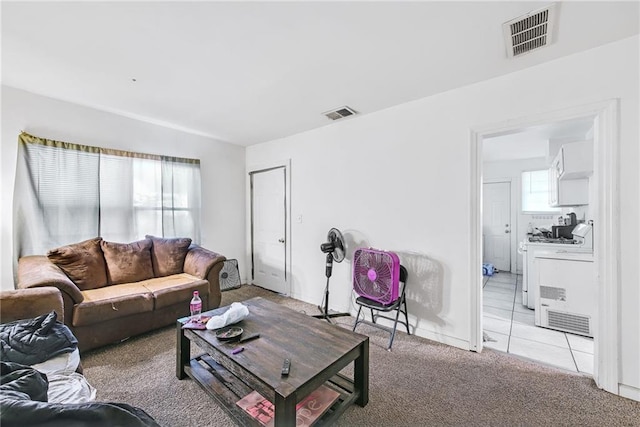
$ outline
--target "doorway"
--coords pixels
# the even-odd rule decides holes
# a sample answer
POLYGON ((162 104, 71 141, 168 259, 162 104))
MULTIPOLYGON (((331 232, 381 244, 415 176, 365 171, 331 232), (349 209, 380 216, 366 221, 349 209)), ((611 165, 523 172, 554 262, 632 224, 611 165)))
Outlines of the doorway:
POLYGON ((251 280, 253 284, 278 293, 286 295, 290 295, 290 251, 289 247, 290 231, 289 225, 288 176, 288 164, 256 169, 249 172, 249 184, 250 204, 249 225, 251 280))
MULTIPOLYGON (((552 158, 561 144, 590 139, 593 131, 594 121, 592 116, 575 120, 544 124, 497 136, 487 135, 483 141, 483 218, 484 262, 492 258, 500 262, 499 250, 510 246, 501 242, 521 230, 519 238, 521 242, 527 239, 526 230, 533 226, 551 230, 554 220, 562 208, 549 206, 548 172, 552 158), (513 209, 516 213, 513 222, 514 234, 509 227, 508 204, 511 195, 522 202, 513 204, 513 209), (532 169, 539 170, 542 180, 531 180, 532 169), (527 225, 527 229, 518 226, 518 221, 527 225), (509 185, 511 181, 517 183, 513 187, 509 185), (492 239, 491 233, 498 235, 492 239)), ((516 269, 498 268, 497 273, 485 276, 483 282, 483 323, 484 345, 490 348, 576 373, 593 374, 593 339, 560 330, 541 328, 540 309, 535 303, 534 298, 525 298, 526 270, 525 257, 533 264, 533 255, 523 250, 519 257, 515 251, 501 258, 507 258, 511 255, 519 261, 521 273, 516 269)), ((581 220, 593 218, 587 206, 579 206, 582 211, 581 220)), ((570 261, 558 266, 555 274, 560 274, 569 267, 570 261)), ((571 251, 571 244, 554 248, 571 251)), ((570 294, 569 301, 575 301, 574 296, 570 294)), ((578 309, 573 302, 571 310, 578 309)), ((528 295, 532 295, 530 283, 528 295)))
POLYGON ((509 120, 501 124, 490 125, 482 129, 472 130, 471 145, 471 228, 470 271, 474 272, 471 276, 471 333, 470 346, 472 351, 481 351, 483 347, 483 307, 482 244, 482 213, 483 141, 485 137, 493 135, 502 135, 522 129, 544 124, 591 117, 595 122, 593 138, 594 142, 594 170, 593 174, 594 196, 594 235, 599 236, 593 247, 597 255, 594 263, 598 288, 597 327, 594 333, 594 358, 593 377, 599 387, 618 395, 618 293, 617 289, 619 257, 618 250, 614 239, 618 234, 615 209, 619 202, 617 193, 618 179, 615 172, 618 166, 618 137, 617 132, 618 104, 616 100, 602 102, 539 115, 533 117, 509 120))

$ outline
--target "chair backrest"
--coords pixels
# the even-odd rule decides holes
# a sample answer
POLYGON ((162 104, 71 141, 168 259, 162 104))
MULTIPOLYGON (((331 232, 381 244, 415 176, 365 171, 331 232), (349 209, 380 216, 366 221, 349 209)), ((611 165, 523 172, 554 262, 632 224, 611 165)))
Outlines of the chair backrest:
POLYGON ((406 268, 402 265, 400 265, 399 281, 404 283, 405 285, 408 278, 408 272, 406 268))
POLYGON ((402 285, 397 302, 398 301, 402 300, 404 297, 407 283, 406 282, 408 278, 408 272, 406 268, 402 265, 400 265, 399 278, 399 282, 403 284, 402 285))

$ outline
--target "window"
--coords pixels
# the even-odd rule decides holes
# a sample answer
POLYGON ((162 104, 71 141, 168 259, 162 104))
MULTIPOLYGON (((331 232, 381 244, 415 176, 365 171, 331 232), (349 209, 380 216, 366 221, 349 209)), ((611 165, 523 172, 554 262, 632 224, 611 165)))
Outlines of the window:
POLYGON ((522 212, 561 212, 560 208, 549 207, 549 170, 539 170, 522 172, 522 212))
POLYGON ((189 237, 197 244, 200 240, 200 160, 151 155, 99 148, 42 139, 23 133, 20 137, 19 153, 14 196, 14 217, 16 233, 16 256, 43 254, 55 247, 99 236, 109 241, 126 242, 143 239, 146 234, 164 237, 189 237))

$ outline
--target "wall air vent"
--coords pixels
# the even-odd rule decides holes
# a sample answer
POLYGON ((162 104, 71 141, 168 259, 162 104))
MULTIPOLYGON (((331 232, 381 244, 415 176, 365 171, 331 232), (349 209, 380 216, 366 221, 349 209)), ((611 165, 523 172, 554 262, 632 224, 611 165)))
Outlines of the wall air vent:
POLYGON ((346 106, 345 106, 323 113, 325 116, 332 120, 336 120, 357 114, 357 112, 351 108, 346 106))
POLYGON ((533 11, 503 24, 503 31, 505 39, 507 51, 507 55, 509 58, 521 55, 542 47, 549 45, 553 42, 554 28, 554 24, 556 17, 556 4, 552 4, 544 8, 533 11))
POLYGON ((566 301, 566 289, 564 288, 552 287, 548 286, 540 285, 539 290, 540 288, 540 298, 553 300, 558 301, 566 301))
POLYGON ((590 318, 586 316, 569 313, 548 310, 548 325, 550 328, 557 329, 584 335, 593 336, 591 332, 590 318))

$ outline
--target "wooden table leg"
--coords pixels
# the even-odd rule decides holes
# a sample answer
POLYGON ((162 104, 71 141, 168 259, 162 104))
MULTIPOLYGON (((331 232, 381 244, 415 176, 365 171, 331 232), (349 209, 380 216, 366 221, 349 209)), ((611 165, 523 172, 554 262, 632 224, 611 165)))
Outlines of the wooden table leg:
POLYGON ((296 397, 295 393, 289 394, 286 398, 277 392, 275 394, 275 412, 274 425, 277 427, 296 427, 296 397))
POLYGON ((185 337, 184 331, 182 328, 182 323, 178 321, 176 324, 177 333, 176 352, 176 375, 179 380, 185 378, 185 373, 184 368, 190 361, 190 340, 185 337))
POLYGON ((354 365, 354 387, 356 391, 359 391, 359 396, 356 400, 356 403, 363 408, 368 403, 369 383, 369 341, 368 339, 360 345, 360 354, 356 359, 354 365))

